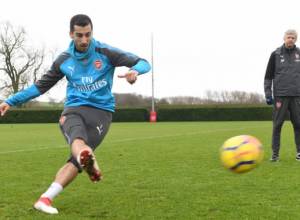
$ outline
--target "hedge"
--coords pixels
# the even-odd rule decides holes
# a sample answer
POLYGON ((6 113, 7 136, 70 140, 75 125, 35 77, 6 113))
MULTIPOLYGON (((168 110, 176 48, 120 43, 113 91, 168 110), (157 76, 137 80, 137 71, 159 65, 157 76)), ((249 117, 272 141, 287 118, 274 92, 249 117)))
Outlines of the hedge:
MULTIPOLYGON (((13 109, 8 111, 4 117, 0 117, 0 123, 57 123, 61 115, 62 109, 13 109)), ((113 116, 113 122, 135 122, 146 121, 148 118, 148 111, 145 109, 117 109, 113 116)))
POLYGON ((55 109, 49 110, 51 109, 43 110, 22 109, 13 109, 9 111, 8 111, 5 116, 0 118, 0 123, 54 123, 58 122, 62 110, 55 109))
POLYGON ((246 106, 248 107, 223 107, 219 108, 219 107, 214 108, 210 107, 196 108, 164 108, 158 109, 157 114, 157 120, 160 121, 251 121, 272 120, 272 107, 252 107, 246 106))
MULTIPOLYGON (((157 121, 249 121, 253 120, 257 121, 264 120, 272 120, 272 107, 251 107, 247 106, 243 107, 226 107, 214 107, 180 108, 157 108, 157 121)), ((13 109, 8 111, 5 117, 0 117, 0 123, 57 123, 59 119, 62 109, 13 109)), ((116 111, 113 115, 113 122, 138 122, 149 121, 149 110, 142 108, 127 108, 125 109, 116 109, 116 111)))

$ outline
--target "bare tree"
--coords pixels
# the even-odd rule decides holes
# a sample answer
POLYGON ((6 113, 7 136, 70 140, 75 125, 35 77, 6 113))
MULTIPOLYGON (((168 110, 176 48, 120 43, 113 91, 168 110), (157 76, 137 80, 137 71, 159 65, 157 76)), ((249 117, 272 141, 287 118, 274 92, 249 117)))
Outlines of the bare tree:
POLYGON ((0 24, 0 91, 6 96, 17 92, 23 88, 30 83, 35 82, 40 71, 45 57, 44 49, 39 50, 35 50, 29 47, 26 43, 26 33, 23 27, 14 27, 11 23, 7 22, 0 24))
POLYGON ((264 96, 258 93, 250 93, 242 91, 218 91, 220 92, 214 91, 206 91, 205 97, 206 103, 210 103, 213 102, 218 103, 237 104, 261 104, 265 102, 264 97, 264 96))
POLYGON ((215 91, 207 90, 204 95, 203 97, 193 97, 185 96, 167 97, 166 100, 169 104, 187 104, 191 105, 196 104, 261 104, 265 102, 264 97, 264 96, 258 93, 250 93, 242 91, 215 91))
POLYGON ((151 97, 146 97, 141 95, 126 93, 121 94, 119 93, 114 93, 115 99, 118 107, 147 107, 151 105, 151 97))

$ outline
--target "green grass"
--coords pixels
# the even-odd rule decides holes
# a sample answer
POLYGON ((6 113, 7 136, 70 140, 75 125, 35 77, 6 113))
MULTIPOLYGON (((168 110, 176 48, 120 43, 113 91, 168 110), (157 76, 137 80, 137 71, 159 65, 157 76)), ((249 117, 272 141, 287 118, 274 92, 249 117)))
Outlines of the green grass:
POLYGON ((295 160, 295 150, 292 125, 287 121, 282 130, 281 162, 271 164, 268 160, 271 154, 270 143, 272 126, 271 122, 183 122, 181 123, 113 123, 110 131, 100 148, 96 152, 97 158, 104 173, 104 179, 101 183, 95 184, 91 183, 85 173, 82 174, 55 199, 54 206, 58 208, 60 212, 58 216, 49 216, 35 211, 31 206, 51 183, 56 172, 65 162, 69 154, 69 150, 56 124, 36 124, 0 125, 1 144, 0 149, 0 219, 91 219, 120 220, 211 219, 229 220, 236 219, 300 219, 300 198, 299 194, 300 176, 300 163, 295 160), (265 147, 265 157, 262 165, 247 174, 234 174, 226 170, 220 165, 219 156, 219 148, 227 138, 241 134, 249 134, 255 136, 261 140, 265 147))

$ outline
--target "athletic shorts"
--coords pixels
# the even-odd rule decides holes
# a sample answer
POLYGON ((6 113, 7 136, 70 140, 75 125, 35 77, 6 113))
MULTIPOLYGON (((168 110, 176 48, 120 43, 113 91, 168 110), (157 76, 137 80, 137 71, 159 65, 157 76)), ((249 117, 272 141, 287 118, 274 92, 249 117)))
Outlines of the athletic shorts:
MULTIPOLYGON (((100 144, 103 140, 109 129, 112 119, 112 112, 107 111, 87 106, 81 106, 77 107, 69 107, 64 110, 61 115, 59 122, 60 128, 65 138, 70 146, 75 139, 81 139, 94 151, 100 144)), ((73 163, 77 167, 80 173, 82 171, 80 166, 75 158, 71 155, 68 161, 73 163)))

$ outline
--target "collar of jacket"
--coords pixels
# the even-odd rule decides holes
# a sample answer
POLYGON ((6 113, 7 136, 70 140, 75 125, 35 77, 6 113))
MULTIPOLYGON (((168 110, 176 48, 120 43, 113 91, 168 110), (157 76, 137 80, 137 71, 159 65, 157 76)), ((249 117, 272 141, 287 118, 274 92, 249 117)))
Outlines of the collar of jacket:
POLYGON ((85 52, 78 52, 76 49, 75 44, 73 40, 71 41, 69 46, 68 51, 73 58, 77 60, 89 60, 89 59, 94 52, 95 50, 96 45, 96 41, 93 39, 92 39, 89 46, 88 50, 85 52))
POLYGON ((285 47, 285 45, 284 43, 282 47, 283 49, 283 50, 289 53, 293 52, 296 48, 296 45, 293 46, 295 47, 289 48, 285 47))

